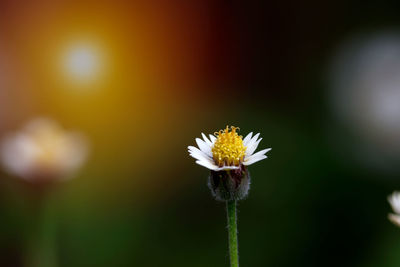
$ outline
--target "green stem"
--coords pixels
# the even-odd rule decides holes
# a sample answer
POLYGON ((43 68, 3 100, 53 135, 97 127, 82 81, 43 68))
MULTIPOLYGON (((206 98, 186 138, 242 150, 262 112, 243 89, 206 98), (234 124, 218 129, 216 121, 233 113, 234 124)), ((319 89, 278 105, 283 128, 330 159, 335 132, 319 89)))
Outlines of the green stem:
POLYGON ((229 251, 231 267, 239 267, 238 245, 237 230, 237 224, 236 205, 236 201, 234 200, 232 201, 227 201, 226 203, 228 227, 229 241, 229 251))
POLYGON ((47 192, 43 195, 39 199, 37 214, 37 219, 34 231, 30 241, 29 247, 28 257, 26 265, 30 267, 57 267, 56 246, 56 227, 54 213, 54 199, 51 193, 47 192))

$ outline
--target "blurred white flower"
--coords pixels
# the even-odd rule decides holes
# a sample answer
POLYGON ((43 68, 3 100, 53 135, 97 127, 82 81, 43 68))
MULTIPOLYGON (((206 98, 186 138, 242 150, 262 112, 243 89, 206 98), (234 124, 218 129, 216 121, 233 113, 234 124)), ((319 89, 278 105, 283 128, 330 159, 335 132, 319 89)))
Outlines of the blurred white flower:
POLYGON ((335 136, 337 142, 335 146, 341 148, 345 147, 345 153, 361 160, 368 167, 377 167, 383 170, 399 170, 400 146, 400 31, 388 31, 373 34, 355 37, 342 45, 334 59, 331 71, 331 78, 332 94, 330 95, 336 117, 347 127, 355 138, 348 145, 344 142, 348 139, 335 136))
POLYGON ((389 220, 395 224, 396 225, 400 227, 400 192, 393 192, 388 198, 388 200, 394 212, 395 213, 390 213, 388 216, 389 220))
POLYGON ((21 130, 15 133, 10 134, 3 139, 0 148, 0 155, 2 164, 7 171, 24 179, 31 180, 64 179, 68 177, 81 166, 86 161, 88 153, 88 143, 86 139, 82 134, 74 132, 66 132, 55 122, 49 119, 43 118, 38 118, 31 121, 21 130))

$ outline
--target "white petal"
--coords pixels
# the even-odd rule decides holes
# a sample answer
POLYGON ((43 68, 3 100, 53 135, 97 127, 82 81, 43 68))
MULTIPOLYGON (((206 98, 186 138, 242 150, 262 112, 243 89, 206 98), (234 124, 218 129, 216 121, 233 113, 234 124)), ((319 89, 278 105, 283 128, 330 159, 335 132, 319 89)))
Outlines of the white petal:
POLYGON ((208 139, 204 133, 202 133, 202 136, 205 142, 211 147, 212 146, 212 142, 208 139))
POLYGON ((247 157, 251 156, 257 148, 259 144, 262 139, 261 137, 260 139, 255 142, 252 143, 247 147, 246 152, 245 151, 247 157))
POLYGON ((191 156, 196 159, 202 160, 206 160, 210 162, 213 162, 212 158, 211 158, 203 152, 201 151, 189 151, 190 156, 191 156))
POLYGON ((211 157, 212 156, 211 147, 204 141, 199 138, 196 138, 196 142, 201 151, 205 153, 211 157))
POLYGON ((188 146, 188 152, 190 153, 194 153, 192 152, 203 154, 208 157, 208 156, 207 154, 196 147, 192 146, 188 146))
POLYGON ((200 161, 204 161, 210 163, 210 164, 214 164, 214 161, 202 155, 196 154, 191 154, 189 155, 196 159, 200 161))
POLYGON ((217 138, 213 135, 210 134, 209 136, 212 143, 213 144, 214 144, 217 138))
POLYGON ((76 133, 70 132, 71 133, 66 133, 64 137, 62 142, 60 142, 56 157, 58 162, 60 162, 60 165, 65 173, 71 172, 75 171, 81 167, 86 160, 88 156, 89 152, 89 143, 86 137, 80 133, 76 133))
POLYGON ((195 155, 200 155, 208 159, 212 160, 212 156, 211 158, 209 155, 195 147, 191 146, 187 147, 189 148, 188 152, 192 155, 192 154, 195 155))
POLYGON ((249 160, 245 162, 242 162, 244 163, 242 164, 247 166, 259 161, 267 158, 267 156, 263 155, 261 156, 255 157, 250 160, 249 160))
POLYGON ((243 145, 246 146, 247 146, 248 143, 251 139, 253 132, 250 132, 243 140, 243 145))
POLYGON ((20 176, 25 179, 27 173, 31 172, 32 168, 35 163, 35 160, 40 152, 40 148, 34 143, 30 137, 25 134, 22 133, 4 138, 1 147, 1 159, 4 166, 9 172, 20 176))
POLYGON ((216 165, 214 161, 212 160, 210 160, 206 158, 199 156, 194 156, 190 155, 193 157, 198 161, 204 162, 212 165, 216 165))
POLYGON ((193 150, 197 150, 196 149, 198 150, 199 149, 193 146, 188 146, 189 151, 193 150))
POLYGON ((247 140, 247 144, 245 145, 248 149, 248 147, 253 145, 257 140, 257 138, 258 138, 260 134, 258 133, 252 137, 248 142, 247 140))
POLYGON ((266 149, 259 151, 256 153, 250 156, 247 156, 245 157, 245 161, 251 160, 253 157, 257 157, 259 156, 264 155, 271 150, 271 148, 267 148, 269 149, 266 149))
POLYGON ((388 217, 389 220, 397 226, 399 226, 400 228, 400 216, 396 214, 389 214, 388 217))
POLYGON ((396 192, 396 191, 392 193, 388 198, 389 203, 390 203, 392 208, 395 213, 400 214, 400 192, 396 192))
POLYGON ((220 167, 215 171, 228 170, 238 169, 241 167, 237 166, 222 166, 224 167, 220 167))
POLYGON ((204 161, 202 161, 198 160, 197 162, 196 160, 196 163, 211 170, 216 170, 219 168, 214 164, 212 164, 208 162, 204 161))

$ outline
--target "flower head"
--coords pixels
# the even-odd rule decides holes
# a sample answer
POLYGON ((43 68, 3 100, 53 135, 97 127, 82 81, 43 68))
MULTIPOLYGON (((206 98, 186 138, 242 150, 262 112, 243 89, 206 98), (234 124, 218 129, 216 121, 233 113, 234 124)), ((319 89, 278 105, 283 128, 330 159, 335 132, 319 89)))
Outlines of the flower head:
POLYGON ((217 138, 211 150, 214 161, 220 168, 225 165, 230 166, 238 166, 243 160, 245 155, 246 149, 243 143, 242 137, 237 134, 238 128, 234 127, 233 126, 230 130, 227 126, 225 129, 215 133, 217 138))
POLYGON ((213 135, 209 135, 209 139, 202 133, 203 139, 195 138, 198 148, 191 146, 188 147, 190 155, 196 159, 196 163, 211 170, 209 178, 209 186, 213 195, 216 199, 221 201, 238 200, 245 198, 248 193, 250 182, 250 175, 247 166, 264 159, 268 157, 265 155, 270 149, 265 149, 258 152, 254 153, 258 146, 262 138, 258 139, 259 134, 252 136, 253 133, 249 133, 244 139, 237 133, 239 128, 233 126, 229 127, 227 126, 224 130, 220 130, 213 135))
POLYGON ((55 122, 51 120, 43 118, 39 118, 29 122, 23 129, 18 132, 9 135, 4 138, 0 146, 0 158, 2 163, 7 171, 24 179, 33 181, 37 180, 60 179, 66 177, 81 166, 87 158, 88 150, 87 140, 80 133, 66 132, 55 122))
POLYGON ((252 132, 247 135, 244 139, 236 132, 240 129, 236 127, 227 127, 223 130, 221 130, 213 135, 209 135, 209 140, 203 132, 202 135, 203 139, 196 138, 197 148, 193 146, 188 146, 189 153, 193 158, 197 159, 196 163, 214 171, 240 169, 241 165, 247 166, 264 159, 267 158, 266 153, 271 150, 271 148, 265 149, 258 152, 254 153, 258 146, 262 138, 258 138, 260 134, 252 136, 252 132))
POLYGON ((396 225, 400 227, 400 192, 394 191, 388 198, 388 200, 394 212, 395 213, 390 213, 388 216, 389 220, 395 224, 396 225))

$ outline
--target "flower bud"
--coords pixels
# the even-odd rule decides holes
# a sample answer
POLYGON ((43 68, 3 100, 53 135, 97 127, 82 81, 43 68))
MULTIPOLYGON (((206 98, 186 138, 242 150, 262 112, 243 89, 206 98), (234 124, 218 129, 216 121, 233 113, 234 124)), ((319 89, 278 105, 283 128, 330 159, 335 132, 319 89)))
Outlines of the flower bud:
POLYGON ((244 199, 247 195, 249 190, 250 184, 250 176, 249 172, 245 166, 241 165, 239 169, 227 170, 215 171, 211 171, 209 179, 208 185, 212 193, 216 200, 220 201, 224 201, 239 200, 244 199))

